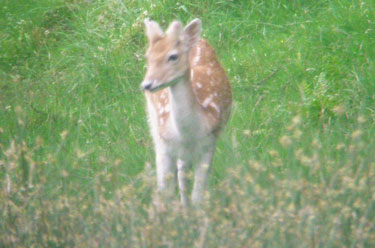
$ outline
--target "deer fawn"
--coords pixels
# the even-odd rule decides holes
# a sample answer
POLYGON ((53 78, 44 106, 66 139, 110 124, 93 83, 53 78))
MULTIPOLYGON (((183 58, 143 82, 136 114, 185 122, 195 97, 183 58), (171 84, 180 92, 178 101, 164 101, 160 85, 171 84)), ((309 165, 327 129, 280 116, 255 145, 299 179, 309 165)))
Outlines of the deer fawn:
POLYGON ((227 75, 219 63, 215 51, 205 40, 200 38, 201 30, 201 22, 198 18, 183 28, 180 22, 175 21, 170 24, 165 34, 157 22, 145 20, 146 32, 149 43, 149 47, 146 54, 147 62, 147 71, 141 87, 145 92, 150 127, 154 143, 156 155, 157 179, 157 187, 159 194, 166 196, 174 195, 178 181, 181 201, 184 206, 188 205, 189 201, 187 194, 188 172, 192 165, 195 165, 194 180, 192 192, 192 203, 196 204, 202 201, 207 181, 208 170, 213 158, 216 142, 220 131, 230 117, 232 97, 231 89, 227 75))

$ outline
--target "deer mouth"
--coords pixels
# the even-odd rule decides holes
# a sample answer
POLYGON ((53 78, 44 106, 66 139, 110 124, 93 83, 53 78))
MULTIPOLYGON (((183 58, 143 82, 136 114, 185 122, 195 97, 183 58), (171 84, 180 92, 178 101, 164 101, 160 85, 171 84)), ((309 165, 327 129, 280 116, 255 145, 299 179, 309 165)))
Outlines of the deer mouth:
POLYGON ((178 83, 183 77, 184 76, 180 76, 166 83, 164 83, 158 84, 156 80, 149 81, 145 83, 142 83, 142 87, 141 85, 142 90, 151 92, 153 93, 161 90, 174 85, 178 83))

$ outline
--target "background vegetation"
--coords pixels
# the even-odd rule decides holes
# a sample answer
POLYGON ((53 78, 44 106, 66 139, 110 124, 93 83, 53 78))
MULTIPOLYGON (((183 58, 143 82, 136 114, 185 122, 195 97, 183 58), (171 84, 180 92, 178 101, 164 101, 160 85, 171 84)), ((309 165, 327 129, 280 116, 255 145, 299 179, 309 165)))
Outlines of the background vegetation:
POLYGON ((1 0, 0 8, 0 247, 375 247, 375 161, 374 157, 375 85, 375 2, 370 0, 275 1, 203 0, 196 1, 148 0, 1 0), (156 20, 165 28, 171 20, 178 19, 186 23, 197 16, 203 20, 203 35, 215 48, 232 81, 234 100, 232 117, 220 140, 210 176, 209 203, 200 210, 181 211, 178 201, 169 203, 170 213, 157 213, 151 200, 154 189, 155 173, 152 146, 146 120, 144 97, 138 88, 145 71, 144 51, 147 44, 142 21, 147 17, 156 20))

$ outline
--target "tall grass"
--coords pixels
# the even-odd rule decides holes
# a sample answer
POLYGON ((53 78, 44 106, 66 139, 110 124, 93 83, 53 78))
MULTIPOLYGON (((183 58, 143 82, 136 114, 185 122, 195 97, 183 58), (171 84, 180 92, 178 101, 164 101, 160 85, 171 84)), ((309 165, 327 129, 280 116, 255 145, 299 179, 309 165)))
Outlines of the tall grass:
POLYGON ((91 1, 53 1, 3 0, 0 4, 0 174, 0 247, 371 247, 375 246, 375 173, 374 154, 375 86, 373 78, 375 74, 375 2, 369 1, 273 1, 138 1, 105 0, 91 1), (234 101, 231 119, 219 142, 211 170, 207 204, 200 209, 181 209, 177 199, 167 204, 165 213, 156 211, 152 203, 155 175, 152 144, 147 125, 143 95, 138 89, 145 70, 144 54, 146 43, 142 21, 147 17, 156 20, 165 28, 174 18, 187 22, 198 16, 203 22, 203 36, 214 46, 232 81, 234 101))

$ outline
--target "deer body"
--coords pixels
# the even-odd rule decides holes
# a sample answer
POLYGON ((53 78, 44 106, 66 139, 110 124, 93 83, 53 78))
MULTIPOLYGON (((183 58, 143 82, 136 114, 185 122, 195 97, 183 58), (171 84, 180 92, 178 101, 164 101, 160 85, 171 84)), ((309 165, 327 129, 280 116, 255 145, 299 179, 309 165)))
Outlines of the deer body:
POLYGON ((173 195, 178 182, 182 204, 188 205, 187 188, 188 179, 187 174, 194 163, 195 169, 192 197, 193 204, 202 200, 207 180, 208 169, 212 161, 218 134, 229 118, 231 107, 231 90, 229 82, 224 70, 220 65, 215 52, 205 40, 200 38, 201 26, 200 20, 195 19, 183 30, 180 22, 172 22, 165 35, 156 22, 145 21, 149 43, 149 48, 146 55, 148 64, 147 71, 142 87, 145 91, 150 128, 154 142, 156 157, 158 191, 164 195, 173 195))

